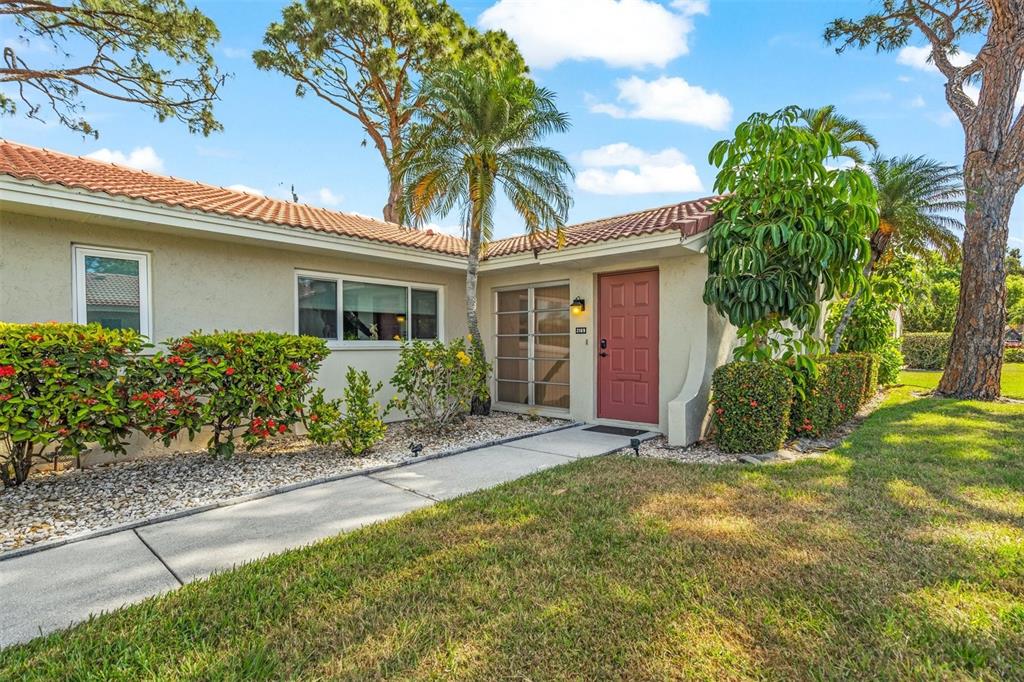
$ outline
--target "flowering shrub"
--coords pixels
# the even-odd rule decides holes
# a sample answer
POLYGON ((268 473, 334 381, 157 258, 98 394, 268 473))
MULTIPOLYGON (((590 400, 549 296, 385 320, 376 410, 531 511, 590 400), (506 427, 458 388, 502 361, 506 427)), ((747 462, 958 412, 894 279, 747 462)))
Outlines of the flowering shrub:
POLYGON ((728 452, 765 452, 777 450, 782 446, 789 429, 790 411, 795 392, 794 385, 786 368, 776 362, 732 362, 716 369, 713 376, 712 420, 712 436, 719 449, 728 452))
POLYGON ((6 486, 14 486, 25 481, 34 462, 60 455, 77 456, 92 442, 111 452, 122 453, 132 426, 125 409, 127 391, 123 370, 132 362, 134 355, 145 347, 143 339, 133 330, 106 330, 99 326, 57 323, 37 324, 0 324, 0 480, 6 486))
POLYGON ((203 427, 213 430, 207 448, 214 455, 230 455, 236 450, 236 437, 250 448, 273 436, 285 433, 295 424, 301 421, 304 403, 309 398, 317 372, 328 351, 322 339, 271 332, 217 332, 209 334, 195 332, 189 336, 164 342, 168 351, 140 360, 136 367, 134 385, 146 387, 131 396, 130 405, 141 428, 149 436, 160 439, 167 445, 179 434, 186 432, 191 440, 203 427))
POLYGON ((468 413, 474 397, 487 399, 487 366, 473 349, 471 338, 457 338, 446 344, 440 341, 429 342, 415 341, 404 343, 391 384, 398 392, 390 405, 404 411, 420 427, 438 430, 468 413))
POLYGON ((868 368, 868 359, 864 354, 832 354, 817 360, 817 375, 809 378, 805 397, 798 396, 794 399, 791 416, 791 430, 794 435, 817 437, 828 434, 836 427, 854 416, 864 399, 868 368))
POLYGON ((922 333, 905 333, 902 338, 902 350, 907 367, 914 369, 943 370, 949 352, 951 335, 949 332, 924 332, 922 333))
POLYGON ((349 366, 346 376, 346 386, 343 399, 326 400, 323 389, 318 389, 309 401, 305 422, 308 438, 318 444, 339 444, 347 455, 358 456, 367 451, 383 438, 386 429, 380 404, 374 398, 384 385, 380 382, 372 384, 368 373, 349 366))

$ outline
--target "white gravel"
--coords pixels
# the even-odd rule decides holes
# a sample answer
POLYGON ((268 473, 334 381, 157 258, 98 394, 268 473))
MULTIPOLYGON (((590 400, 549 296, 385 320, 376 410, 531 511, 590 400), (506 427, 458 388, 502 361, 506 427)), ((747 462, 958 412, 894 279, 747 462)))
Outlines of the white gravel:
POLYGON ((204 451, 172 453, 157 458, 118 462, 89 469, 39 472, 17 488, 0 489, 0 553, 58 538, 68 537, 222 501, 290 484, 398 462, 411 457, 410 443, 423 444, 422 456, 529 433, 565 423, 564 421, 494 412, 490 417, 472 417, 442 434, 418 432, 408 423, 390 424, 385 439, 367 455, 349 458, 335 448, 315 446, 302 436, 283 436, 251 452, 241 451, 232 458, 213 458, 204 451))

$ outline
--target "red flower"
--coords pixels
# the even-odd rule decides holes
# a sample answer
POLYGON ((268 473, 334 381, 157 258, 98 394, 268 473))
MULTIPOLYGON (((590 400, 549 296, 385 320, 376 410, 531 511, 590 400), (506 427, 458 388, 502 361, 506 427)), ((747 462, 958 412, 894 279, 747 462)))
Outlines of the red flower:
POLYGON ((179 355, 173 355, 167 358, 167 363, 179 366, 184 366, 185 362, 179 355))
POLYGON ((228 367, 225 371, 226 376, 230 376, 235 373, 235 369, 232 367, 228 367))
POLYGON ((756 407, 758 406, 758 402, 755 400, 751 400, 750 402, 750 406, 752 407, 756 407))
POLYGON ((281 392, 285 389, 284 388, 281 384, 277 384, 275 387, 275 391, 280 392, 281 392))
POLYGON ((42 340, 43 336, 37 333, 31 333, 26 336, 26 339, 32 342, 38 342, 42 340))
POLYGON ((8 365, 0 365, 0 377, 6 377, 16 375, 17 371, 14 366, 8 365))
POLYGON ((59 365, 58 361, 53 358, 46 358, 40 363, 44 367, 55 367, 59 365))
POLYGON ((97 361, 97 366, 104 369, 109 367, 109 361, 104 358, 97 361))
MULTIPOLYGON (((318 421, 319 417, 317 414, 312 414, 310 417, 310 421, 314 422, 318 421)), ((721 412, 721 411, 722 410, 718 411, 721 412)))
POLYGON ((7 393, 4 393, 0 394, 0 402, 3 402, 9 400, 12 396, 13 395, 7 393))
POLYGON ((724 409, 722 408, 717 408, 716 411, 716 413, 720 415, 724 413, 724 409))
POLYGON ((285 424, 281 424, 278 428, 278 432, 280 433, 284 433, 287 431, 287 427, 285 424))
POLYGON ((159 389, 152 392, 152 398, 157 399, 155 400, 160 400, 166 397, 166 393, 162 390, 159 389))
POLYGON ((300 364, 296 362, 292 362, 289 366, 289 369, 294 372, 299 372, 302 368, 300 364))

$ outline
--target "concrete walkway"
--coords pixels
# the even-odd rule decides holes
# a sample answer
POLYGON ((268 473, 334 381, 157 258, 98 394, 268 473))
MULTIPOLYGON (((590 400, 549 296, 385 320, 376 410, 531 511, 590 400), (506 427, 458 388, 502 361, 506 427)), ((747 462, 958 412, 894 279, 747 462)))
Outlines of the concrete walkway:
POLYGON ((83 620, 92 614, 115 609, 237 565, 393 517, 450 498, 489 487, 580 458, 607 454, 629 446, 630 438, 587 431, 579 426, 369 474, 354 476, 65 545, 0 561, 0 592, 4 599, 0 630, 0 647, 27 640, 83 620))

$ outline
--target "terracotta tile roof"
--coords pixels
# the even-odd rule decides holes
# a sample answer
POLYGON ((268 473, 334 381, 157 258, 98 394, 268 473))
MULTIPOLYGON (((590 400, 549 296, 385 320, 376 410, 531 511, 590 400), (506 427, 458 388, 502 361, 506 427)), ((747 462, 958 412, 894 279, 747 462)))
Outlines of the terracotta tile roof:
MULTIPOLYGON (((717 196, 688 201, 612 217, 581 223, 564 228, 565 247, 570 247, 630 237, 673 231, 678 231, 684 237, 692 236, 709 229, 715 223, 715 214, 712 205, 722 198, 717 196)), ((555 235, 549 234, 532 241, 524 235, 498 240, 488 245, 486 257, 491 258, 534 250, 543 251, 556 249, 555 235)))
MULTIPOLYGON (((458 256, 467 252, 464 240, 448 234, 413 229, 354 214, 339 212, 151 173, 113 164, 34 147, 0 139, 0 175, 97 192, 229 217, 310 230, 458 256)), ((566 247, 677 230, 683 236, 691 236, 710 228, 716 218, 711 207, 720 197, 709 197, 565 227, 566 247)), ((554 235, 547 235, 531 241, 526 235, 491 242, 484 257, 491 258, 534 250, 543 251, 556 249, 554 235)))
POLYGON ((0 140, 0 173, 23 179, 98 192, 230 217, 330 233, 402 246, 407 246, 452 255, 466 255, 464 240, 450 235, 407 228, 366 217, 314 207, 151 173, 108 163, 0 140))

